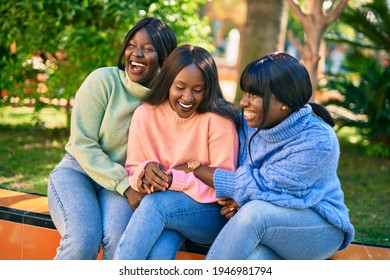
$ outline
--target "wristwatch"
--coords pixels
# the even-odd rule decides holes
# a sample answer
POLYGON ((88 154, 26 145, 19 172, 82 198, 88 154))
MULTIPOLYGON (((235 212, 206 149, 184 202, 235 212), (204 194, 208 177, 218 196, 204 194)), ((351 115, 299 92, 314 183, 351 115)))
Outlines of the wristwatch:
POLYGON ((199 160, 190 160, 189 162, 188 160, 187 167, 189 171, 189 172, 193 172, 198 168, 199 168, 201 164, 199 160))

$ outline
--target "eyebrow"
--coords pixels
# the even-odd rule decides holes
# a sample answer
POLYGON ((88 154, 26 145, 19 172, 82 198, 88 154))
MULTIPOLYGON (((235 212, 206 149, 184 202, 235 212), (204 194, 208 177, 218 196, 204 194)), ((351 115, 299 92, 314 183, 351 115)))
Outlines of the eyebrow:
MULTIPOLYGON (((133 38, 128 41, 129 43, 132 42, 138 42, 133 38)), ((153 43, 148 41, 148 42, 145 43, 145 45, 149 45, 147 44, 153 45, 153 43)))
MULTIPOLYGON (((181 80, 176 80, 177 83, 187 84, 188 83, 181 80)), ((205 85, 204 81, 203 83, 196 84, 195 86, 205 86, 205 85)))

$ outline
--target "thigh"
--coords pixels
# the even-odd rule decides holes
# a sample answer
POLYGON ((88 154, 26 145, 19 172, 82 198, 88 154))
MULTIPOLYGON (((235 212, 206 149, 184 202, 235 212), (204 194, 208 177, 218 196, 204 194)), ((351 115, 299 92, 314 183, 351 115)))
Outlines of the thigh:
POLYGON ((87 176, 77 170, 65 167, 57 167, 50 174, 48 186, 48 201, 50 214, 56 227, 62 236, 67 235, 72 235, 91 236, 100 240, 102 233, 102 228, 100 208, 98 203, 96 189, 93 181, 87 176))
POLYGON ((220 215, 220 206, 216 203, 209 203, 205 204, 197 202, 182 192, 171 191, 167 191, 154 193, 145 197, 140 206, 142 208, 143 204, 147 207, 152 207, 156 209, 164 219, 164 228, 176 231, 185 237, 194 242, 205 244, 211 244, 227 221, 224 217, 220 215))
POLYGON ((130 219, 133 212, 130 206, 126 197, 122 196, 118 193, 113 191, 102 188, 99 192, 99 202, 101 211, 103 227, 103 247, 109 254, 104 257, 112 258, 115 248, 130 219))
POLYGON ((251 224, 241 225, 248 228, 257 235, 258 244, 268 247, 277 255, 284 259, 324 259, 330 257, 340 246, 344 238, 344 234, 338 229, 329 223, 315 211, 311 209, 295 209, 280 207, 264 201, 251 201, 240 210, 241 220, 247 221, 252 220, 251 224))

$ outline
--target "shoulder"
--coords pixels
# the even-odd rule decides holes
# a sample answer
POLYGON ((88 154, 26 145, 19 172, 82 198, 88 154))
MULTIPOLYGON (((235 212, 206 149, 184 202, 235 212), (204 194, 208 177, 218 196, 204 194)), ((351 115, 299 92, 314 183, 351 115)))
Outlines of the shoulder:
POLYGON ((203 118, 207 118, 208 125, 209 129, 209 134, 210 140, 214 139, 218 139, 218 138, 227 136, 231 137, 232 135, 237 138, 237 130, 234 122, 230 118, 223 116, 219 115, 215 113, 208 112, 203 114, 203 118))
POLYGON ((218 114, 210 112, 204 114, 206 115, 206 116, 209 120, 212 127, 223 127, 227 129, 232 129, 236 130, 236 128, 233 120, 225 116, 222 116, 218 114))
POLYGON ((336 134, 332 127, 314 115, 312 115, 303 130, 292 137, 290 142, 286 146, 285 151, 294 156, 301 162, 308 163, 306 159, 310 158, 313 165, 321 165, 325 167, 327 162, 332 164, 336 164, 340 154, 340 149, 338 139, 336 134))
POLYGON ((313 114, 311 114, 311 117, 310 121, 307 126, 306 133, 311 135, 311 136, 315 135, 315 137, 311 137, 309 138, 313 141, 317 143, 316 144, 322 147, 333 147, 334 145, 338 145, 338 138, 335 131, 334 130, 331 126, 321 119, 313 114))
POLYGON ((120 83, 119 69, 116 67, 102 67, 104 68, 99 68, 91 72, 86 78, 78 90, 77 95, 83 95, 87 94, 89 96, 93 96, 99 99, 103 98, 106 102, 110 97, 116 85, 120 83))
POLYGON ((99 81, 101 82, 106 81, 113 81, 117 79, 119 79, 119 72, 120 70, 116 67, 101 67, 103 68, 98 68, 93 71, 87 76, 86 81, 94 82, 99 81))
POLYGON ((139 105, 134 112, 132 121, 143 121, 147 122, 153 116, 151 115, 159 114, 158 106, 154 106, 146 103, 143 103, 139 105))

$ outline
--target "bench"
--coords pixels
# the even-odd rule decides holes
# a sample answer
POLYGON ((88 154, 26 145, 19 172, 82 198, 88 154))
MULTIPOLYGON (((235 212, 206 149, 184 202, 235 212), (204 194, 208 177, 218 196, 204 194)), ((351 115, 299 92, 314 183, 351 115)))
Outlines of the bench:
MULTIPOLYGON (((0 260, 49 260, 54 258, 60 240, 60 236, 55 227, 51 219, 48 208, 46 196, 21 192, 0 188, 0 260)), ((390 248, 387 247, 352 243, 349 247, 344 250, 338 252, 329 259, 335 260, 390 260, 390 248)), ((205 245, 196 244, 188 241, 179 249, 176 259, 185 260, 200 260, 204 259, 209 247, 205 245)), ((102 259, 102 252, 99 252, 98 259, 102 259)))

